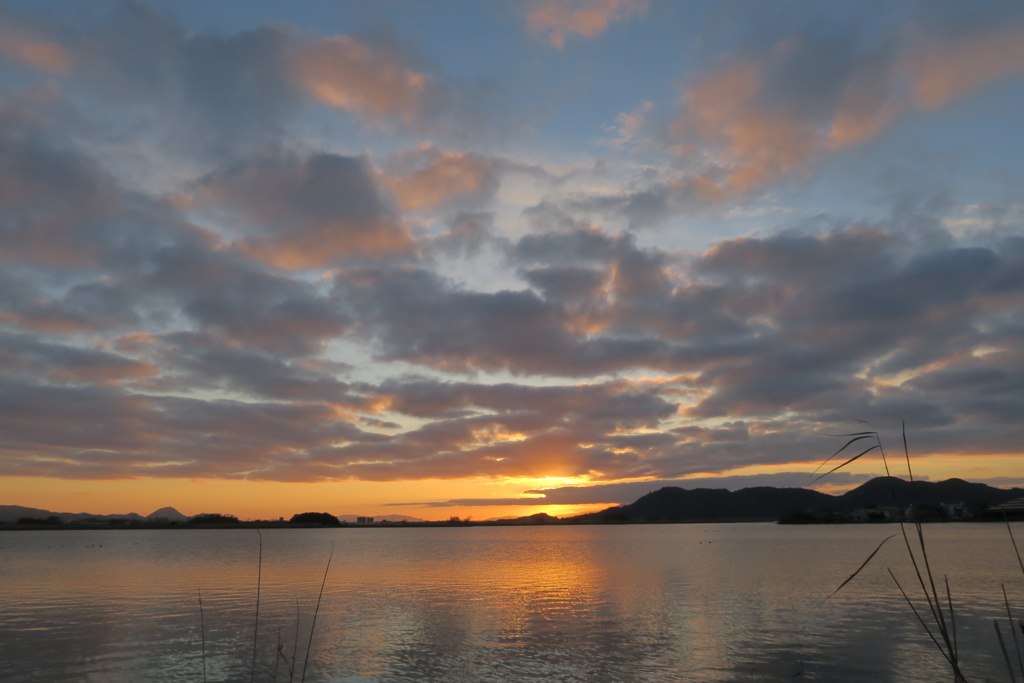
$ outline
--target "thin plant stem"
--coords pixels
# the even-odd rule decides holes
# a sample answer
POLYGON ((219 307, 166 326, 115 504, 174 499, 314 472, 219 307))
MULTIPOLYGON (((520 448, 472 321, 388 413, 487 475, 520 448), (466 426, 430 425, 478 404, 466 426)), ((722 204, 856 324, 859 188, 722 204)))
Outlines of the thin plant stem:
POLYGON ((1007 527, 1008 532, 1022 573, 1024 573, 1024 561, 1022 561, 1021 555, 1015 540, 1009 520, 1004 509, 1003 513, 1004 521, 1007 527))
POLYGON ((918 536, 923 560, 925 565, 927 577, 935 600, 935 612, 938 625, 941 633, 947 644, 951 646, 949 635, 934 578, 928 557, 923 535, 922 523, 918 520, 915 524, 918 536))
POLYGON ((205 637, 205 624, 201 593, 201 589, 197 589, 198 593, 198 599, 200 615, 201 635, 201 647, 202 661, 203 679, 204 683, 207 682, 205 637))
MULTIPOLYGON (((930 627, 907 594, 891 569, 888 571, 919 622, 951 667, 958 683, 966 680, 959 668, 959 656, 955 625, 955 617, 947 577, 946 582, 946 600, 949 611, 948 623, 929 558, 922 525, 919 519, 914 521, 917 549, 916 553, 907 533, 905 516, 899 502, 895 486, 891 484, 890 489, 894 504, 899 512, 898 520, 905 547, 937 632, 930 627)), ((876 430, 841 435, 850 439, 826 461, 831 460, 855 442, 870 438, 875 444, 830 470, 824 476, 842 468, 877 448, 887 476, 891 481, 892 477, 880 435, 876 430)), ((914 482, 906 435, 905 421, 901 421, 902 437, 909 481, 914 482)), ((866 566, 865 561, 851 577, 855 576, 866 566)), ((849 578, 840 588, 848 583, 849 578)), ((878 547, 869 559, 877 552, 878 547)), ((871 424, 861 420, 865 424, 871 424)))
POLYGON ((947 603, 950 616, 953 651, 958 659, 958 646, 955 614, 951 599, 951 593, 948 579, 948 575, 944 575, 944 579, 946 590, 947 603))
POLYGON ((950 665, 956 668, 955 663, 950 659, 943 646, 935 636, 932 631, 915 606, 890 568, 886 568, 900 592, 927 634, 939 650, 950 665))
POLYGON ((999 645, 1003 655, 1008 671, 1011 683, 1016 683, 1014 672, 1011 663, 997 619, 992 621, 995 629, 999 645))
POLYGON ((277 633, 277 638, 276 653, 273 674, 273 681, 276 683, 281 655, 282 655, 281 630, 280 626, 278 626, 277 633))
POLYGON ((334 551, 334 545, 332 542, 331 550, 320 589, 318 599, 314 613, 310 631, 309 639, 307 645, 305 658, 300 683, 304 683, 305 678, 308 667, 308 662, 311 650, 311 646, 317 618, 325 585, 334 551))
POLYGON ((893 534, 883 540, 867 558, 862 564, 827 597, 824 599, 827 601, 841 590, 857 576, 868 564, 881 549, 883 545, 896 534, 893 534))
POLYGON ((1005 587, 1005 584, 1001 584, 1004 600, 1004 604, 1006 609, 1010 632, 1013 638, 1015 650, 1017 655, 1018 661, 1023 678, 1024 676, 1024 658, 1022 655, 1021 648, 1016 631, 1014 628, 1014 623, 1007 595, 1005 587))
POLYGON ((901 420, 901 429, 907 467, 909 479, 912 484, 914 481, 911 465, 910 466, 909 452, 907 444, 905 424, 905 420, 901 420))
POLYGON ((299 628, 299 603, 297 598, 296 600, 296 619, 295 624, 292 657, 289 667, 289 683, 292 683, 295 670, 295 665, 297 661, 297 648, 299 628))
POLYGON ((261 531, 256 529, 259 536, 259 544, 258 567, 256 601, 252 658, 250 682, 255 680, 258 629, 261 586, 262 562, 262 552, 263 548, 261 531))

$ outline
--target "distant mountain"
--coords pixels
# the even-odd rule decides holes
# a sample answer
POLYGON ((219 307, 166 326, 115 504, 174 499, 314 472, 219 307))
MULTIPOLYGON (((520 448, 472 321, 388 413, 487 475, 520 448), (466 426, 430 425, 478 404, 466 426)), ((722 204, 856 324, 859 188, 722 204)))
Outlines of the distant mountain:
POLYGON ((832 510, 847 513, 866 507, 916 504, 933 506, 942 503, 964 503, 967 507, 982 508, 1000 504, 1024 496, 1023 489, 1001 489, 957 479, 935 482, 920 481, 910 482, 896 478, 880 477, 837 497, 808 489, 761 487, 743 489, 733 492, 723 489, 699 489, 687 490, 677 487, 665 487, 644 496, 633 503, 571 518, 580 522, 674 521, 774 521, 794 511, 822 512, 832 510))
POLYGON ((44 519, 51 516, 56 516, 63 522, 72 522, 90 519, 104 520, 121 519, 140 521, 146 519, 137 513, 117 514, 97 514, 81 512, 80 513, 58 512, 35 508, 11 505, 0 505, 0 523, 15 523, 20 519, 26 517, 37 519, 44 519))
POLYGON ((542 512, 527 516, 512 518, 506 518, 494 521, 500 521, 506 524, 519 525, 539 525, 560 523, 560 519, 547 513, 542 512))
POLYGON ((837 497, 840 502, 839 509, 845 512, 873 505, 895 505, 905 506, 911 504, 936 506, 945 503, 961 503, 972 507, 997 505, 1024 496, 1024 490, 1019 488, 1009 489, 994 488, 985 484, 968 482, 957 477, 940 482, 916 481, 912 482, 894 477, 880 477, 871 480, 857 488, 837 497))
POLYGON ((148 521, 157 522, 159 521, 184 523, 188 521, 189 517, 181 513, 172 507, 165 507, 157 510, 144 518, 148 521))

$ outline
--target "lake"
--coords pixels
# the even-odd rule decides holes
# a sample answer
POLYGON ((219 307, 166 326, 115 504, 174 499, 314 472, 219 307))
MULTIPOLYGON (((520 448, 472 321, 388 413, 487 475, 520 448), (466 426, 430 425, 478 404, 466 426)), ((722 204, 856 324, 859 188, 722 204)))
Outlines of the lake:
MULTIPOLYGON (((917 585, 900 536, 889 541, 868 567, 836 597, 823 601, 897 525, 781 526, 770 524, 681 525, 292 529, 262 529, 263 553, 258 628, 256 612, 259 536, 255 530, 125 530, 13 531, 0 534, 0 675, 1 681, 203 681, 231 681, 250 681, 256 627, 256 681, 299 681, 328 556, 334 550, 308 654, 306 681, 778 681, 798 680, 923 682, 949 681, 951 674, 884 569, 890 566, 907 589, 917 585)), ((1005 583, 1014 612, 1024 612, 1024 581, 1004 524, 945 524, 924 526, 932 565, 950 577, 963 667, 970 681, 1009 681, 991 622, 997 618, 1012 649, 1000 584, 1005 583)), ((1018 541, 1024 540, 1024 524, 1013 525, 1018 541)))

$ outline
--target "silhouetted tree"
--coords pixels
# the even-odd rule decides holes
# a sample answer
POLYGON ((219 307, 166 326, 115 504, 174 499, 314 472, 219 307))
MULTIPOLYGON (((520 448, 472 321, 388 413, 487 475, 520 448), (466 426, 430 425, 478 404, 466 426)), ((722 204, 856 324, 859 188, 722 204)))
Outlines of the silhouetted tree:
POLYGON ((20 525, 59 525, 62 523, 59 517, 52 515, 44 519, 39 518, 23 517, 19 518, 17 523, 20 525))
POLYGON ((189 519, 188 524, 193 525, 218 524, 234 524, 239 522, 238 518, 232 515, 226 515, 217 513, 199 514, 189 519))
POLYGON ((340 522, 337 517, 325 512, 305 512, 293 515, 289 521, 293 523, 318 524, 326 526, 339 526, 340 522))

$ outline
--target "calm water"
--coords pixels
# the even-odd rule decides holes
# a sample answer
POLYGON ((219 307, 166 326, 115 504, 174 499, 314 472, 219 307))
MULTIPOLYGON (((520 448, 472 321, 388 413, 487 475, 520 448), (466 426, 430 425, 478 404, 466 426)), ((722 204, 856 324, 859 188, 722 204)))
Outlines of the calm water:
MULTIPOLYGON (((868 568, 836 598, 822 601, 896 526, 801 527, 745 524, 585 527, 264 530, 256 681, 287 680, 297 639, 299 679, 319 589, 332 544, 334 553, 310 650, 306 681, 787 681, 802 670, 804 681, 947 681, 952 677, 884 570, 889 565, 908 586, 913 577, 899 538, 892 539, 868 568)), ((94 531, 2 532, 0 542, 0 681, 202 681, 204 660, 210 682, 250 679, 255 612, 258 536, 255 530, 94 531)), ((950 576, 966 673, 971 680, 1008 680, 990 621, 1004 615, 1000 582, 1005 582, 1013 608, 1024 613, 1024 582, 1004 526, 947 524, 925 527, 933 563, 950 576)))

